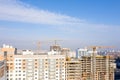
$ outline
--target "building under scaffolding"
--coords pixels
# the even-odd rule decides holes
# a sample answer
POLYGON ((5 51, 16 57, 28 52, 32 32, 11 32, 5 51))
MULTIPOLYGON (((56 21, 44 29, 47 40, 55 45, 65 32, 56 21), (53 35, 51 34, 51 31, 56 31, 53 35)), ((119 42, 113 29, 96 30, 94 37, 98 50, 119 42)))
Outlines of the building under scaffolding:
POLYGON ((83 80, 93 80, 93 78, 96 80, 114 80, 114 66, 115 68, 114 59, 110 56, 101 56, 97 55, 96 58, 96 60, 94 64, 96 64, 94 65, 96 66, 92 65, 92 57, 82 57, 81 63, 82 67, 81 66, 82 72, 82 77, 81 75, 82 79, 83 80), (93 73, 92 75, 93 71, 92 73, 93 69, 92 71, 93 68, 92 67, 94 66, 95 73, 93 77, 93 73))
POLYGON ((66 61, 66 80, 81 80, 81 65, 80 61, 76 61, 72 60, 70 61, 66 61))

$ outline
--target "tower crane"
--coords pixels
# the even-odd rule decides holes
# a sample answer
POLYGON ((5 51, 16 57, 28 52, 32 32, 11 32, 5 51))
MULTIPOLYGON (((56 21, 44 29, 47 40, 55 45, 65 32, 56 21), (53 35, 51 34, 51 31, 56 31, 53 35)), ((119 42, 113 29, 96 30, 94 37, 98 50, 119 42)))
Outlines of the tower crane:
POLYGON ((38 51, 40 51, 41 46, 41 42, 39 40, 37 43, 38 51))
POLYGON ((44 43, 50 43, 47 41, 37 41, 36 44, 38 52, 41 51, 41 47, 43 44, 44 43))
MULTIPOLYGON (((35 44, 37 44, 37 50, 40 51, 41 49, 41 44, 44 43, 50 43, 52 41, 50 40, 46 41, 39 41, 35 44)), ((61 40, 52 40, 53 43, 54 41, 54 45, 52 46, 58 46, 57 43, 59 41, 63 41, 61 40)))
POLYGON ((54 45, 58 45, 57 44, 58 41, 62 41, 63 40, 52 40, 54 41, 54 45))
MULTIPOLYGON (((96 50, 98 49, 102 49, 100 48, 104 49, 109 48, 113 48, 113 46, 91 46, 86 48, 91 48, 93 52, 91 57, 92 61, 91 67, 92 71, 91 69, 91 76, 92 74, 91 78, 93 78, 90 80, 96 80, 96 50)), ((105 80, 109 80, 109 76, 108 78, 105 80)), ((107 60, 106 62, 108 62, 107 60)), ((108 71, 110 70, 106 70, 108 71)), ((108 76, 108 72, 107 73, 108 76)), ((107 64, 106 63, 106 65, 107 65, 107 64)))

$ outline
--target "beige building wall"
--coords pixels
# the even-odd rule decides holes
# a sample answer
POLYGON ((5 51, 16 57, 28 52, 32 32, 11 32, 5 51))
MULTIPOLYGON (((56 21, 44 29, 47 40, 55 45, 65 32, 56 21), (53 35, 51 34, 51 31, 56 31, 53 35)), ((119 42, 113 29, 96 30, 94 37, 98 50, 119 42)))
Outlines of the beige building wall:
POLYGON ((4 62, 4 58, 1 54, 0 57, 0 80, 5 80, 5 67, 4 62))

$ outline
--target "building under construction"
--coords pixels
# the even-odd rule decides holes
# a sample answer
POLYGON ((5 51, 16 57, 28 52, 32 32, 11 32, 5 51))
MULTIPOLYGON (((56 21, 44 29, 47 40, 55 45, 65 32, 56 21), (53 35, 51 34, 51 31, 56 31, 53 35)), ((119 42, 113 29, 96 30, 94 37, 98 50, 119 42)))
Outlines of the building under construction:
POLYGON ((110 56, 103 56, 97 55, 95 58, 94 64, 91 62, 93 62, 92 60, 92 56, 83 56, 82 59, 78 60, 75 60, 67 59, 66 64, 66 80, 114 80, 114 68, 115 70, 114 58, 110 56), (93 69, 94 67, 94 71, 93 69))
POLYGON ((69 60, 67 61, 66 62, 66 80, 81 80, 81 65, 80 61, 74 60, 69 60))
POLYGON ((92 65, 92 57, 82 57, 81 63, 82 67, 81 66, 82 72, 82 77, 81 75, 82 79, 83 80, 114 80, 114 66, 115 68, 114 59, 110 56, 101 56, 97 55, 95 58, 97 59, 94 61, 94 65, 92 65), (93 69, 94 66, 94 71, 93 69))
POLYGON ((96 53, 96 49, 99 48, 105 48, 107 47, 102 47, 92 46, 94 47, 90 47, 93 49, 91 55, 87 56, 89 55, 86 55, 87 53, 79 58, 73 60, 73 59, 71 60, 67 55, 66 66, 66 76, 67 80, 114 80, 114 70, 116 66, 114 62, 114 57, 107 55, 105 56, 99 55, 96 53))

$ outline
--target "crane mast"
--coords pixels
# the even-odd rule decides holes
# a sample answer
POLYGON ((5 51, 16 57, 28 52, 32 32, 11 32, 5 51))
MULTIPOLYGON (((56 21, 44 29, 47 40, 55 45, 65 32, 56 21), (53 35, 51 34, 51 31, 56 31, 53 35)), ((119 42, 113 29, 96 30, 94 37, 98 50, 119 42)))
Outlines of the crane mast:
MULTIPOLYGON (((93 52, 91 56, 91 80, 96 80, 96 73, 97 75, 96 68, 96 50, 100 48, 113 48, 113 46, 91 46, 87 48, 92 48, 93 52)), ((109 80, 109 75, 108 64, 109 60, 108 59, 110 58, 107 58, 106 61, 107 64, 106 65, 107 74, 106 72, 107 76, 106 80, 109 80)))

